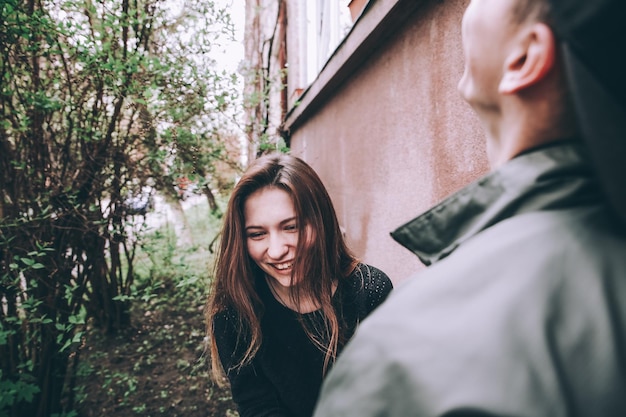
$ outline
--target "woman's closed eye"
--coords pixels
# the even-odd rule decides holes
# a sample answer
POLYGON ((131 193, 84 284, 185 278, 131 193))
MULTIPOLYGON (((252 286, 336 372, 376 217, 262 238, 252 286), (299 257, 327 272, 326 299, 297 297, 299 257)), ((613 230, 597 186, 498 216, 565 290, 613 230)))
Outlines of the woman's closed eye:
POLYGON ((291 224, 287 224, 284 228, 284 230, 292 232, 298 230, 298 228, 297 224, 293 223, 291 224))
POLYGON ((253 231, 247 233, 247 237, 250 239, 257 240, 262 239, 265 235, 266 233, 263 231, 253 231))

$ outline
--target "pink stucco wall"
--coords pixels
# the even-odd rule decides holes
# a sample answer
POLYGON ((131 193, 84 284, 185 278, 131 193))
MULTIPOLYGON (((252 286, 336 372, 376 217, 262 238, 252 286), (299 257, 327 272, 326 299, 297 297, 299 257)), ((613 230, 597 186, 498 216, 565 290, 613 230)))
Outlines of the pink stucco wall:
POLYGON ((463 71, 460 24, 466 0, 433 1, 425 2, 408 21, 349 78, 321 108, 290 134, 292 153, 302 157, 314 167, 328 188, 351 247, 362 260, 384 270, 397 285, 423 266, 415 256, 392 240, 388 233, 427 209, 447 195, 482 175, 488 170, 484 146, 484 138, 475 116, 457 92, 456 85, 463 71))

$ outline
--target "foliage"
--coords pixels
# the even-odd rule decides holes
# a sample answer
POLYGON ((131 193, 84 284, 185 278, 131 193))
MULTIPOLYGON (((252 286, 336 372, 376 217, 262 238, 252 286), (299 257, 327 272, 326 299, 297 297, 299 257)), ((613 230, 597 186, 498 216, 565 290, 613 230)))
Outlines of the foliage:
POLYGON ((245 38, 246 50, 246 61, 240 69, 245 81, 244 95, 245 125, 244 130, 248 139, 248 151, 250 160, 265 153, 278 151, 285 152, 289 150, 287 141, 288 133, 282 129, 282 124, 287 114, 287 79, 286 28, 287 22, 286 11, 287 3, 283 0, 260 2, 248 11, 252 15, 248 19, 245 38))
POLYGON ((86 336, 88 341, 78 373, 76 410, 84 417, 111 415, 122 417, 157 415, 195 417, 237 415, 228 389, 211 384, 205 350, 203 312, 213 256, 207 249, 219 228, 219 220, 210 214, 208 203, 204 201, 185 210, 194 243, 188 246, 180 245, 171 225, 166 223, 155 229, 150 229, 137 253, 137 296, 133 302, 132 314, 137 318, 132 327, 110 338, 104 338, 97 332, 89 331, 86 336))
POLYGON ((74 392, 85 328, 89 322, 111 334, 130 324, 130 304, 136 288, 134 265, 140 234, 133 233, 128 199, 154 187, 176 199, 178 179, 183 176, 196 176, 208 192, 214 163, 227 158, 225 141, 233 138, 226 125, 234 113, 231 109, 236 97, 230 76, 213 71, 207 55, 214 44, 233 30, 228 15, 212 2, 189 0, 180 11, 172 7, 180 3, 161 0, 1 0, 0 5, 0 373, 0 414, 37 416, 60 415, 73 408, 74 396, 62 403, 63 392, 74 392), (194 37, 184 26, 193 25, 194 37))
POLYGON ((287 69, 283 69, 273 75, 270 66, 272 60, 268 57, 264 61, 255 65, 258 67, 266 64, 268 67, 257 68, 253 66, 242 68, 247 87, 244 96, 244 106, 247 116, 245 130, 249 140, 251 149, 253 149, 256 157, 276 151, 286 153, 290 150, 284 137, 278 135, 280 129, 272 129, 273 121, 277 116, 282 121, 287 111, 282 102, 276 103, 276 97, 280 97, 286 90, 287 69))

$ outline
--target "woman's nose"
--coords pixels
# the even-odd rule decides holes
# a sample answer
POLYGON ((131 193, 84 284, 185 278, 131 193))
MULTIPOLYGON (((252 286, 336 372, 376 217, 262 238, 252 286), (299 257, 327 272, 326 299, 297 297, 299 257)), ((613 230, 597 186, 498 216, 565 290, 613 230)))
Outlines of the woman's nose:
POLYGON ((278 236, 274 236, 269 238, 269 244, 267 252, 270 258, 278 260, 285 256, 289 250, 286 240, 278 236))

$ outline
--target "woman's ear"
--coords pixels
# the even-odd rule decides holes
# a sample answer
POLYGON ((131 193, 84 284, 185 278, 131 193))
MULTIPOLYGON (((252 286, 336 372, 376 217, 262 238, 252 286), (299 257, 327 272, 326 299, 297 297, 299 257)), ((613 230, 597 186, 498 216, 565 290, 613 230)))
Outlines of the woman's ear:
POLYGON ((556 41, 552 30, 546 25, 542 23, 534 23, 522 37, 505 62, 504 75, 499 86, 499 92, 502 94, 513 94, 533 85, 542 80, 553 67, 555 62, 556 46, 556 41))

